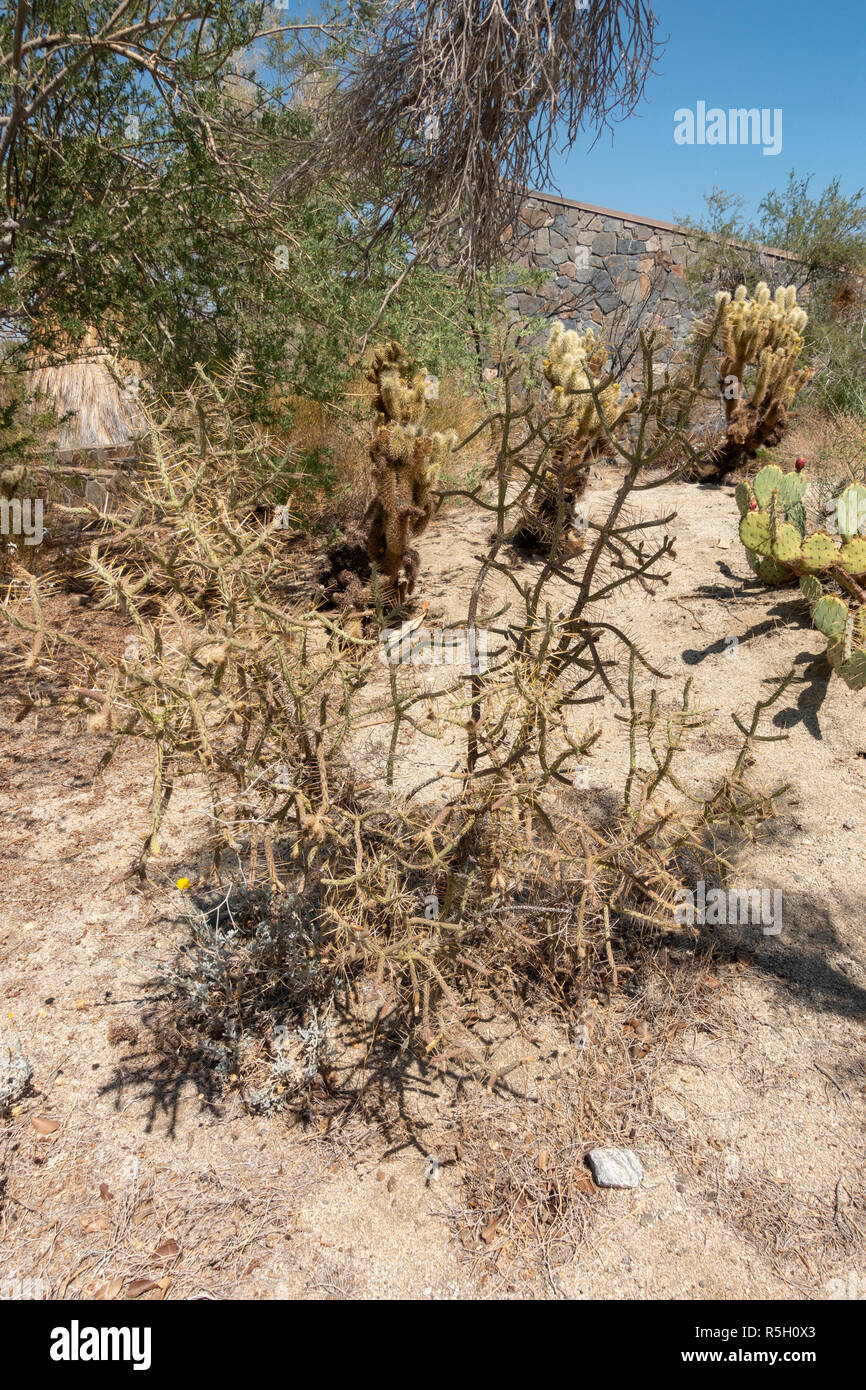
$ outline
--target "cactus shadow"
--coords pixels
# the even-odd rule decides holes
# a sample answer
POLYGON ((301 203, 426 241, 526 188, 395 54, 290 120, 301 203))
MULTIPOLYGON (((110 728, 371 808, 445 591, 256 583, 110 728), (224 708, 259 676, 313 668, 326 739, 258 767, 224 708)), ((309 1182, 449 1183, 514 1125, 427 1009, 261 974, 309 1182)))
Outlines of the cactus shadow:
POLYGON ((732 655, 747 642, 778 630, 783 621, 787 626, 795 616, 799 616, 798 605, 780 605, 775 606, 763 621, 754 624, 740 635, 729 633, 701 649, 687 648, 682 651, 681 658, 685 665, 695 666, 712 656, 723 654, 732 655), (732 648, 732 638, 736 638, 736 646, 732 648))
POLYGON ((777 710, 772 719, 774 727, 787 731, 802 725, 812 738, 822 742, 823 736, 819 715, 829 690, 830 670, 825 660, 809 651, 802 651, 795 656, 792 665, 803 668, 802 677, 798 683, 800 687, 794 704, 785 706, 777 710))
MULTIPOLYGON (((802 603, 794 600, 776 602, 766 613, 762 620, 754 623, 740 634, 726 633, 724 637, 706 645, 703 649, 685 649, 680 656, 686 665, 698 665, 710 656, 731 653, 731 638, 736 638, 737 648, 757 638, 779 630, 781 626, 812 630, 804 612, 802 603)), ((695 592, 708 597, 719 598, 718 589, 714 586, 701 586, 695 592)))
MULTIPOLYGON (((713 948, 733 951, 746 945, 755 951, 752 968, 774 982, 779 993, 788 997, 817 1014, 832 1014, 858 1022, 866 1020, 866 990, 829 959, 830 955, 846 952, 851 948, 841 939, 833 920, 833 911, 809 892, 784 892, 783 931, 779 937, 764 937, 758 928, 722 927, 713 929, 713 948), (744 942, 743 932, 750 934, 744 942)), ((852 902, 849 906, 852 915, 862 914, 863 906, 852 902)))

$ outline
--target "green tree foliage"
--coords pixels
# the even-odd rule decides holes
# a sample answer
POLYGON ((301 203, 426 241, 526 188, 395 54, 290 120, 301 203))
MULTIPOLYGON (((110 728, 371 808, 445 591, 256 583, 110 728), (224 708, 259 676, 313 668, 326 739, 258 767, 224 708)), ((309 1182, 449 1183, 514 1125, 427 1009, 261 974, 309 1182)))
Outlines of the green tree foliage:
MULTIPOLYGON (((243 352, 270 410, 290 391, 329 400, 355 365, 365 329, 387 305, 386 329, 411 333, 434 372, 472 364, 465 291, 443 272, 421 265, 391 294, 414 256, 414 228, 403 224, 365 257, 369 233, 366 191, 351 169, 319 182, 302 197, 279 192, 287 160, 301 159, 315 123, 309 93, 335 46, 344 46, 357 20, 337 12, 317 27, 318 47, 312 53, 305 28, 259 2, 130 0, 118 9, 108 0, 46 0, 38 7, 21 2, 0 20, 2 59, 2 167, 6 174, 6 215, 0 253, 0 314, 19 328, 21 343, 65 354, 92 324, 104 345, 138 362, 162 385, 186 385, 198 361, 221 367, 243 352)), ((479 307, 486 291, 472 292, 479 307)))

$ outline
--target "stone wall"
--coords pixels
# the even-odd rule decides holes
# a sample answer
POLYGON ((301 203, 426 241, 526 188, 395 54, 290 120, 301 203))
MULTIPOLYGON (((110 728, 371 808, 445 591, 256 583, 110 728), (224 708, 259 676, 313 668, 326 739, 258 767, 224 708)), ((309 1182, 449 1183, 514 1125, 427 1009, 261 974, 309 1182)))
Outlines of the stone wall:
MULTIPOLYGON (((549 278, 533 293, 509 292, 505 303, 522 314, 545 319, 561 318, 569 328, 583 329, 593 324, 603 327, 610 342, 633 341, 636 327, 656 320, 671 331, 674 350, 682 344, 692 320, 684 277, 688 261, 696 249, 674 224, 644 219, 547 194, 530 194, 521 214, 522 233, 516 262, 520 267, 547 272, 549 278)), ((788 252, 763 251, 769 274, 778 260, 779 273, 776 284, 788 281, 791 258, 788 252)))

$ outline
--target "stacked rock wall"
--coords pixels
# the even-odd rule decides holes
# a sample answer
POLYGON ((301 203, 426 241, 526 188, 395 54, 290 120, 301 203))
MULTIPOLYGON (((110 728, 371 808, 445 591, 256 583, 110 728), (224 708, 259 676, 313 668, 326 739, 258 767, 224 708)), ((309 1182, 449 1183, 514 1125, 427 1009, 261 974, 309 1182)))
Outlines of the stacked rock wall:
MULTIPOLYGON (((561 318, 567 327, 583 329, 593 323, 603 327, 609 340, 622 342, 633 336, 636 326, 657 322, 670 331, 674 348, 680 347, 688 332, 692 317, 685 282, 686 265, 697 250, 686 234, 672 224, 647 220, 542 193, 529 194, 521 215, 522 234, 516 265, 546 273, 546 280, 533 293, 509 292, 505 303, 522 314, 543 319, 561 318)), ((786 252, 765 251, 763 257, 771 273, 778 260, 778 284, 788 281, 791 258, 786 252)))

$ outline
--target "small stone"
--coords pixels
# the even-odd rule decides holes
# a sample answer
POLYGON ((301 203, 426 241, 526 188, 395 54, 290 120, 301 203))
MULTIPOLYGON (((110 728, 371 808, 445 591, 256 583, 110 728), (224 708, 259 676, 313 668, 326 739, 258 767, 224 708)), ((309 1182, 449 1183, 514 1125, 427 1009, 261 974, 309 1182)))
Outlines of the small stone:
POLYGON ((599 232, 593 239, 592 248, 595 253, 601 255, 611 255, 615 253, 616 245, 616 238, 613 233, 603 232, 599 232))
POLYGON ((599 1187, 624 1188, 634 1188, 640 1185, 645 1175, 642 1163, 632 1151, 616 1148, 595 1148, 587 1156, 594 1180, 599 1187))

